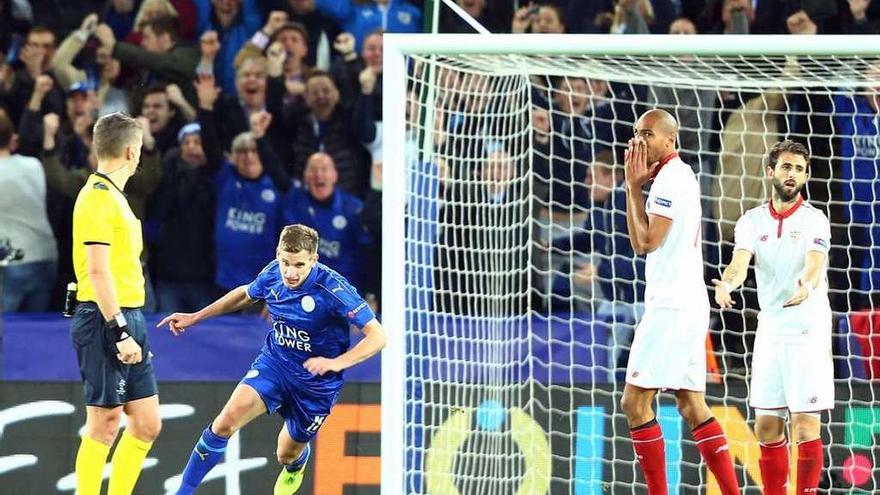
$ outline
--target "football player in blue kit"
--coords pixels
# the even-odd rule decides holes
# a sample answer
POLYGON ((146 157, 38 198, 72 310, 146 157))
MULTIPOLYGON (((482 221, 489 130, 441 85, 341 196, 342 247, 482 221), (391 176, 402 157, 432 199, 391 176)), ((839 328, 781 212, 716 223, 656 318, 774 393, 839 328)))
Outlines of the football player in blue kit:
POLYGON ((194 448, 184 471, 178 495, 192 494, 209 471, 223 456, 228 439, 238 430, 261 414, 277 412, 284 420, 277 442, 277 460, 283 467, 274 487, 274 495, 293 495, 301 485, 305 466, 310 454, 309 442, 318 431, 337 399, 343 383, 343 370, 362 362, 380 351, 386 343, 386 334, 371 309, 346 279, 317 261, 318 233, 306 225, 287 225, 281 232, 275 260, 268 264, 250 284, 238 287, 196 313, 175 313, 164 318, 157 326, 168 325, 174 336, 210 317, 238 310, 258 300, 265 300, 272 322, 272 328, 260 353, 219 414, 204 430, 194 448), (352 324, 362 330, 366 337, 349 350, 349 329, 352 324))

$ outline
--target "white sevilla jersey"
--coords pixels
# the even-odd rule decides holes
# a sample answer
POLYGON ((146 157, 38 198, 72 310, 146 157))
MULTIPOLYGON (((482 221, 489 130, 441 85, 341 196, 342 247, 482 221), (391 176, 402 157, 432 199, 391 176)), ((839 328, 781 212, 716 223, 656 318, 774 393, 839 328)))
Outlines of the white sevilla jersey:
POLYGON ((776 212, 769 202, 748 211, 738 220, 735 230, 735 249, 743 249, 754 254, 757 289, 760 308, 759 319, 759 331, 766 331, 779 336, 803 336, 814 335, 823 341, 830 339, 831 321, 831 311, 828 296, 827 265, 830 242, 830 224, 824 213, 807 203, 801 198, 788 210, 781 214, 776 212), (784 308, 783 304, 795 294, 798 280, 804 275, 806 253, 810 251, 819 251, 826 255, 825 268, 817 286, 807 299, 798 305, 784 308))
POLYGON ((673 221, 662 243, 646 256, 646 282, 645 301, 646 307, 686 308, 709 311, 709 301, 703 275, 703 261, 701 241, 701 209, 699 185, 691 168, 680 159, 676 152, 663 163, 651 186, 646 205, 646 214, 662 216, 673 221))

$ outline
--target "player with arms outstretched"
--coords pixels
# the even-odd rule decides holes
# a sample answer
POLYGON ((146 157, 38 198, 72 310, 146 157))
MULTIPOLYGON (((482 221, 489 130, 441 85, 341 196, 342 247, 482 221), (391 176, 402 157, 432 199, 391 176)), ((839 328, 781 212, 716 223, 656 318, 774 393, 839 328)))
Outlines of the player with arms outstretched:
POLYGON ((658 390, 669 389, 674 391, 679 412, 690 428, 699 451, 717 480, 724 495, 740 494, 724 432, 705 402, 706 359, 705 342, 709 324, 709 301, 703 277, 703 262, 701 246, 701 211, 699 186, 692 169, 679 158, 676 149, 677 121, 667 112, 655 108, 643 114, 636 123, 634 138, 629 141, 625 157, 627 200, 627 223, 630 241, 635 253, 646 255, 645 313, 636 330, 629 358, 621 408, 627 417, 636 454, 647 482, 649 495, 667 495, 664 439, 652 406, 658 390), (642 189, 647 182, 652 182, 646 204, 642 189))
POLYGON ((720 280, 714 279, 716 303, 722 308, 731 308, 735 303, 730 293, 745 281, 751 258, 755 258, 755 272, 760 310, 752 364, 750 404, 756 411, 755 433, 761 445, 760 467, 766 495, 785 495, 789 474, 788 444, 785 435, 785 419, 790 411, 793 435, 798 443, 797 495, 816 493, 823 464, 820 412, 834 407, 833 365, 831 351, 831 327, 832 315, 828 296, 827 263, 830 241, 830 224, 824 213, 804 201, 800 193, 808 178, 809 152, 802 144, 787 140, 775 144, 767 154, 766 172, 774 187, 770 202, 747 211, 736 223, 734 253, 720 280))
POLYGON ((302 483, 304 469, 310 453, 309 441, 315 435, 336 402, 343 383, 342 371, 380 352, 386 342, 386 335, 369 306, 342 276, 318 262, 318 233, 310 228, 296 223, 282 229, 275 260, 265 267, 252 283, 234 289, 215 302, 195 313, 175 313, 163 319, 157 326, 167 325, 175 335, 207 318, 241 309, 257 300, 265 300, 272 319, 272 328, 260 353, 220 413, 204 431, 195 446, 185 469, 178 495, 193 494, 206 473, 222 458, 228 439, 238 430, 261 414, 276 412, 285 420, 277 440, 276 458, 283 467, 274 487, 274 495, 293 495, 302 483), (349 325, 359 327, 365 335, 364 339, 349 350, 349 325))

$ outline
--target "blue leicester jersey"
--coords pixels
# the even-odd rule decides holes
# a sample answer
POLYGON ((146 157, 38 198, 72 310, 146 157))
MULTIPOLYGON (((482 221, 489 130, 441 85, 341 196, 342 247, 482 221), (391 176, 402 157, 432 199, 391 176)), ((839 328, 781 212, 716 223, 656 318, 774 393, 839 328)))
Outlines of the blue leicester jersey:
POLYGON ((871 224, 875 223, 873 205, 880 196, 880 142, 880 114, 872 109, 866 97, 859 95, 839 95, 834 99, 835 129, 841 138, 838 154, 841 158, 840 175, 843 184, 842 191, 844 199, 847 203, 845 209, 851 221, 871 224))
POLYGON ((283 284, 278 261, 274 260, 265 267, 247 288, 248 296, 253 299, 264 299, 271 315, 273 330, 268 334, 261 352, 269 356, 296 380, 309 386, 311 392, 335 392, 342 383, 342 373, 327 373, 322 376, 312 376, 302 365, 310 357, 335 358, 348 350, 350 341, 349 330, 351 325, 362 328, 375 317, 372 310, 345 278, 321 263, 315 265, 303 283, 295 289, 289 289, 283 284))
POLYGON ((217 196, 215 220, 216 272, 215 282, 221 287, 227 290, 249 282, 264 265, 266 259, 274 257, 278 234, 280 230, 281 198, 267 173, 255 180, 244 179, 236 173, 231 165, 225 163, 214 177, 217 196))
POLYGON ((283 224, 293 224, 300 223, 313 228, 320 233, 318 252, 323 263, 344 276, 354 285, 358 285, 362 280, 362 263, 358 256, 361 248, 372 243, 371 237, 362 224, 360 218, 363 204, 357 197, 337 188, 329 204, 324 204, 314 199, 305 188, 293 188, 284 200, 282 211, 283 224))

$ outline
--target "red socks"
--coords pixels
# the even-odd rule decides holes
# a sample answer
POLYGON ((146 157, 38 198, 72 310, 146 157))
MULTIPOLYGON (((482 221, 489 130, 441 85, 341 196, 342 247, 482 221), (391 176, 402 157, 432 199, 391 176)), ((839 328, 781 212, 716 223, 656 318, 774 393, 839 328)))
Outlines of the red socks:
POLYGON ((666 478, 665 447, 661 429, 656 419, 630 430, 635 452, 647 482, 649 495, 667 495, 668 491, 666 478))
POLYGON ((760 444, 761 453, 761 457, 759 461, 760 469, 763 481, 763 495, 786 495, 787 490, 786 487, 788 479, 789 469, 788 442, 784 439, 778 442, 767 444, 760 444))
POLYGON ((797 495, 811 495, 817 493, 817 489, 821 475, 823 464, 823 448, 821 438, 813 440, 799 443, 798 448, 797 479, 797 495))
MULTIPOLYGON (((763 495, 785 495, 789 468, 788 445, 784 438, 782 441, 770 444, 761 444, 761 452, 760 467, 764 485, 763 495)), ((814 495, 817 491, 823 466, 823 448, 821 439, 798 443, 797 484, 796 495, 814 495)))
POLYGON ((713 417, 692 430, 692 435, 703 458, 706 462, 709 469, 714 475, 718 482, 723 495, 740 495, 739 486, 730 456, 726 438, 720 425, 713 417))

